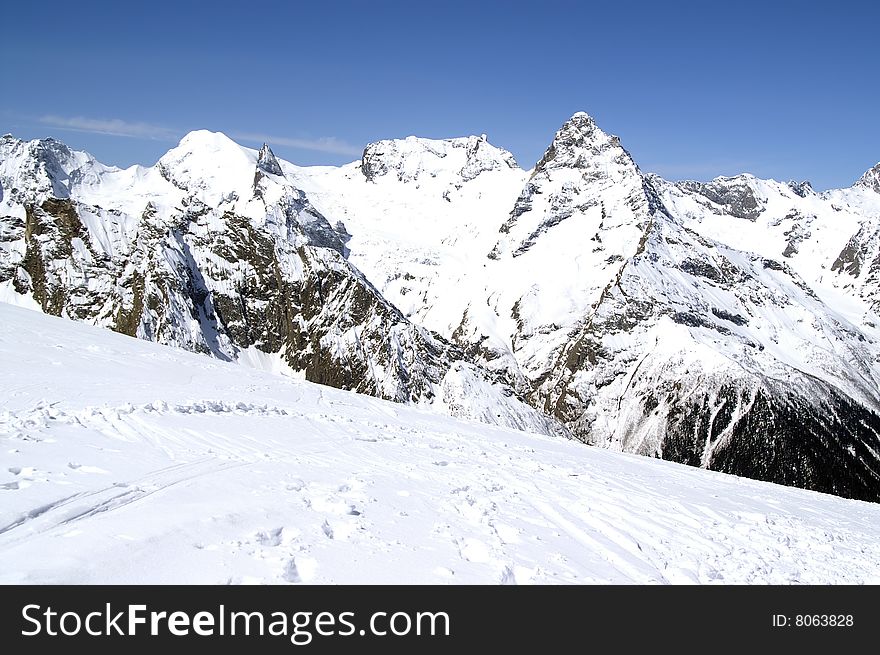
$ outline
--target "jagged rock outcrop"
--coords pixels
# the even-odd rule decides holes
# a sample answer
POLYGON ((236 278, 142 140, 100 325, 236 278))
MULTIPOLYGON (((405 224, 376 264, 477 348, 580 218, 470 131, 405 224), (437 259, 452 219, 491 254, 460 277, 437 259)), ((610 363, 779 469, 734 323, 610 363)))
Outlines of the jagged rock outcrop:
MULTIPOLYGON (((749 183, 748 175, 732 178, 720 178, 708 183, 693 181, 684 181, 677 184, 684 191, 700 196, 704 203, 704 206, 720 215, 728 215, 738 218, 753 221, 758 218, 763 210, 763 199, 756 195, 755 190, 749 183)), ((806 192, 805 187, 796 187, 791 190, 799 195, 806 192)))
POLYGON ((259 152, 257 158, 257 168, 263 172, 278 176, 283 176, 282 168, 268 144, 264 143, 259 152))
POLYGON ((870 169, 856 182, 855 186, 867 189, 879 194, 880 194, 880 162, 870 169))

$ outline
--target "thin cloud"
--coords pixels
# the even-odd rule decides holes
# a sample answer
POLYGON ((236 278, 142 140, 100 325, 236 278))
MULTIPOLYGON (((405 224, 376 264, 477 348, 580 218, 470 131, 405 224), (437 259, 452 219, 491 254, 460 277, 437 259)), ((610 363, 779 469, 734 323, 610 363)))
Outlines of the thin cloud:
MULTIPOLYGON (((151 140, 177 141, 180 135, 179 131, 163 126, 140 122, 132 122, 119 119, 96 119, 79 116, 73 117, 64 117, 56 115, 45 115, 37 119, 41 124, 64 130, 151 140)), ((362 148, 357 147, 335 137, 324 137, 313 139, 294 138, 254 133, 235 133, 228 135, 235 140, 260 143, 265 142, 275 145, 348 156, 361 156, 362 148)))
POLYGON ((323 137, 315 139, 306 139, 283 137, 252 133, 237 133, 229 135, 234 139, 242 141, 257 142, 321 152, 349 156, 360 156, 363 149, 350 144, 335 137, 323 137))
POLYGON ((118 119, 95 119, 78 116, 74 117, 63 117, 55 115, 46 115, 36 119, 42 124, 64 130, 142 139, 171 141, 175 141, 179 135, 176 131, 166 127, 140 122, 131 122, 118 119))

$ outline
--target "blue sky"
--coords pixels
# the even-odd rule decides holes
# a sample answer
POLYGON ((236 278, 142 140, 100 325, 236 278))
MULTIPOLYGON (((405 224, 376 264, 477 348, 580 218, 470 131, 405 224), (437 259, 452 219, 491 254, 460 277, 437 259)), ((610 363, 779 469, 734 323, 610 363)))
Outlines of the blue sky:
POLYGON ((880 85, 877 78, 880 10, 875 2, 800 3, 796 2, 553 2, 380 2, 116 2, 8 2, 2 13, 0 130, 26 139, 52 135, 113 165, 151 164, 191 129, 221 130, 245 145, 257 146, 267 137, 278 155, 300 164, 337 164, 354 160, 368 141, 414 135, 437 138, 486 133, 494 144, 510 149, 524 168, 534 165, 558 128, 574 111, 588 111, 607 132, 617 134, 642 168, 672 179, 704 179, 743 171, 779 179, 808 179, 819 189, 849 185, 880 158, 880 85))

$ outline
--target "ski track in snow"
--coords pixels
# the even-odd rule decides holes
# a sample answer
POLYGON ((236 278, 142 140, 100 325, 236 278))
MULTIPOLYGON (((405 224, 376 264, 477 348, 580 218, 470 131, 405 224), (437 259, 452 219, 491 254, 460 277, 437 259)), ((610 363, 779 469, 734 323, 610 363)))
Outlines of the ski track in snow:
POLYGON ((636 583, 880 583, 880 506, 748 480, 473 423, 229 365, 1 304, 0 356, 5 363, 0 384, 0 583, 636 583))

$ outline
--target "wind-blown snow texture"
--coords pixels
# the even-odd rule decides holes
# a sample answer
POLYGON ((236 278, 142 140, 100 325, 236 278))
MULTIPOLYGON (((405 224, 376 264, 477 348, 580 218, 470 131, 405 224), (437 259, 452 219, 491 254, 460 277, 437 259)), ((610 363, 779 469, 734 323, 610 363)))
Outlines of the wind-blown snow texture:
POLYGON ((4 396, 0 420, 0 583, 756 583, 880 583, 880 505, 769 484, 477 423, 250 369, 0 303, 0 387, 4 396))
POLYGON ((0 206, 0 292, 5 300, 114 329, 131 335, 400 402, 433 406, 455 416, 549 434, 566 434, 591 444, 861 499, 880 500, 880 317, 880 192, 876 166, 850 188, 817 194, 808 183, 782 183, 741 175, 707 182, 669 182, 641 171, 617 138, 602 131, 588 114, 577 113, 561 127, 539 163, 528 172, 484 136, 441 140, 411 138, 370 143, 360 161, 341 167, 300 168, 276 158, 266 145, 259 152, 240 147, 219 133, 193 132, 151 168, 111 169, 50 139, 26 143, 6 136, 0 144, 0 179, 6 194, 0 206))

